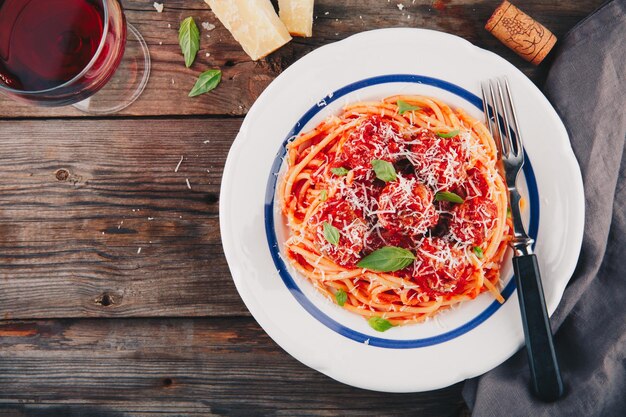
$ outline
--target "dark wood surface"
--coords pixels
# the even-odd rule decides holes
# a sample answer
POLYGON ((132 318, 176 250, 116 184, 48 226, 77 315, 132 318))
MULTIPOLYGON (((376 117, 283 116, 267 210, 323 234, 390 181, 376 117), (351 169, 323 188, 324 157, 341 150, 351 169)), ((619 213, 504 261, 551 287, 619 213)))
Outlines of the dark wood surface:
MULTIPOLYGON (((498 1, 477 0, 397 1, 372 0, 316 1, 314 38, 297 38, 264 60, 252 63, 201 0, 164 0, 165 10, 159 15, 148 0, 123 1, 128 19, 142 32, 150 47, 153 69, 147 89, 137 102, 119 114, 105 118, 89 117, 71 108, 35 108, 0 97, 0 353, 0 416, 87 417, 229 415, 395 415, 448 416, 465 412, 459 384, 430 393, 393 395, 359 390, 338 383, 292 359, 262 331, 246 310, 232 283, 220 243, 218 208, 220 179, 226 155, 245 114, 260 93, 280 71, 311 50, 363 30, 402 26, 431 28, 453 33, 507 58, 541 87, 548 65, 531 67, 482 29, 498 1), (177 41, 178 23, 187 16, 217 25, 210 33, 201 28, 202 44, 197 61, 189 70, 184 67, 177 41), (223 69, 223 82, 214 92, 194 99, 185 97, 199 72, 209 68, 223 69), (178 172, 173 172, 182 155, 184 159, 178 172)), ((518 5, 560 37, 602 2, 598 0, 570 2, 531 0, 518 5)))

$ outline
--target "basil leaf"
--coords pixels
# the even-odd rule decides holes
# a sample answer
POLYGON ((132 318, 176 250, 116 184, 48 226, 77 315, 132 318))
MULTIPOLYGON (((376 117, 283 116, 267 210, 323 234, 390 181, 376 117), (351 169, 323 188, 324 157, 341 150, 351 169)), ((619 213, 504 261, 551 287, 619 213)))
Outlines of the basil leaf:
POLYGON ((408 103, 402 100, 398 100, 396 104, 397 104, 398 108, 398 113, 401 115, 408 111, 420 110, 421 109, 419 106, 411 105, 408 103))
POLYGON ((371 253, 361 260, 357 265, 358 267, 367 269, 378 272, 391 272, 403 269, 410 265, 414 261, 415 257, 413 253, 403 248, 391 246, 386 246, 371 253))
POLYGON ((474 254, 475 254, 478 259, 482 259, 484 255, 482 248, 478 246, 475 246, 473 249, 474 254))
POLYGON ((375 330, 379 332, 383 332, 393 327, 394 327, 389 321, 380 317, 375 317, 375 316, 368 319, 368 324, 375 330))
POLYGON ((438 132, 437 135, 438 136, 442 138, 451 138, 457 136, 460 132, 460 130, 458 128, 447 133, 444 133, 438 132))
POLYGON ((328 196, 327 197, 327 192, 326 190, 322 190, 319 195, 320 201, 325 202, 327 200, 328 196))
POLYGON ((349 170, 346 170, 348 169, 341 167, 337 167, 339 168, 332 168, 331 171, 334 174, 340 176, 344 176, 348 174, 349 170))
POLYGON ((339 306, 344 306, 347 300, 347 294, 344 290, 340 289, 335 293, 335 298, 339 306))
POLYGON ((458 195, 452 192, 444 191, 440 191, 435 194, 435 200, 438 201, 446 201, 460 204, 464 202, 464 199, 458 195))
POLYGON ((199 75, 197 82, 187 96, 194 97, 210 91, 217 87, 221 80, 221 70, 208 70, 199 75))
POLYGON ((325 239, 330 243, 336 246, 339 243, 340 233, 338 229, 329 223, 325 221, 323 224, 323 230, 325 239))
POLYGON ((390 162, 382 160, 372 160, 371 164, 376 174, 376 177, 381 180, 387 182, 393 181, 397 178, 396 173, 394 167, 390 162))
POLYGON ((199 30, 195 22, 192 17, 188 17, 182 21, 179 30, 179 44, 183 53, 186 67, 188 68, 192 65, 199 50, 200 36, 199 30))

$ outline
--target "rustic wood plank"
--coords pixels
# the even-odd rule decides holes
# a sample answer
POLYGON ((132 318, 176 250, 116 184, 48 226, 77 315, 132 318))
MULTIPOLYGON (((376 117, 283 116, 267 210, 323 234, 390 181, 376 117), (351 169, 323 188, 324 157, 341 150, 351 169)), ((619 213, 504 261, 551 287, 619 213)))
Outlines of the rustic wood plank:
POLYGON ((95 316, 159 316, 248 315, 233 286, 221 246, 218 218, 218 200, 220 180, 227 152, 240 125, 240 119, 152 120, 95 120, 0 121, 0 235, 0 318, 40 318, 95 316), (182 155, 185 159, 174 173, 182 155))
POLYGON ((372 415, 389 416, 453 416, 462 406, 460 395, 461 384, 433 392, 413 394, 392 394, 367 391, 343 385, 301 364, 278 348, 251 318, 225 319, 95 319, 15 322, 0 322, 0 413, 4 416, 29 416, 46 417, 75 416, 104 417, 172 415, 181 416, 329 416, 333 415, 350 416, 372 415))
MULTIPOLYGON (((260 62, 252 62, 201 0, 167 0, 163 13, 157 13, 149 0, 122 0, 129 21, 139 29, 149 44, 153 65, 150 81, 141 98, 134 104, 119 114, 124 115, 189 115, 193 114, 244 115, 262 91, 277 74, 296 60, 317 47, 365 30, 389 27, 416 27, 440 30, 460 36, 509 60, 540 85, 545 75, 546 64, 537 68, 525 62, 482 28, 500 0, 457 0, 411 1, 351 0, 339 2, 331 0, 316 0, 314 36, 308 39, 296 38, 287 45, 260 62), (217 25, 213 31, 201 30, 202 41, 197 60, 190 70, 184 67, 178 44, 177 33, 179 22, 187 16, 193 16, 198 23, 207 22, 217 25), (221 86, 210 94, 191 99, 186 96, 199 73, 210 68, 220 68, 224 72, 221 86), (397 7, 401 2, 404 6, 403 11, 397 7)), ((561 37, 577 22, 601 4, 604 0, 584 0, 573 2, 559 2, 543 0, 523 1, 522 9, 561 37)), ((0 97, 0 118, 25 117, 85 116, 72 108, 37 108, 0 97)))

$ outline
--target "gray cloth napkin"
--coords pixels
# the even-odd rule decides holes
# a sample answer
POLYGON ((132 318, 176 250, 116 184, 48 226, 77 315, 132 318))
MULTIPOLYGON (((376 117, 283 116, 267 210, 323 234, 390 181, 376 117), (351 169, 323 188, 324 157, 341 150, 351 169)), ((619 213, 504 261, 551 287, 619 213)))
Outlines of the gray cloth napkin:
POLYGON ((550 404, 539 401, 531 395, 526 349, 522 350, 500 366, 480 377, 466 382, 463 395, 475 417, 492 416, 626 416, 626 154, 624 150, 626 138, 626 0, 615 0, 604 5, 569 32, 558 49, 547 79, 544 91, 564 122, 570 136, 573 149, 581 168, 585 190, 586 215, 582 250, 576 270, 551 321, 557 352, 567 393, 561 400, 550 404))

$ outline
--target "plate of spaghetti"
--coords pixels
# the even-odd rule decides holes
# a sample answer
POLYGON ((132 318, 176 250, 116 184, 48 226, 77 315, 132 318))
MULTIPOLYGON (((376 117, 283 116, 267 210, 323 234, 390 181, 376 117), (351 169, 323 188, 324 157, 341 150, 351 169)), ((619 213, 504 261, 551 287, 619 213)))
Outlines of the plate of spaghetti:
POLYGON ((526 164, 518 181, 523 197, 523 220, 536 243, 549 313, 555 310, 576 263, 581 244, 584 212, 582 181, 566 132, 554 109, 529 80, 509 63, 452 35, 419 29, 388 29, 363 33, 318 49, 292 65, 269 86, 250 110, 230 151, 224 173, 220 206, 220 223, 224 248, 237 290, 257 321, 282 348, 305 364, 347 384, 380 391, 407 392, 437 389, 483 373, 501 363, 524 344, 508 245, 512 235, 508 196, 495 143, 483 123, 482 103, 477 94, 481 80, 506 75, 519 102, 520 124, 527 141, 525 145, 526 164), (464 66, 448 65, 450 55, 464 66))

